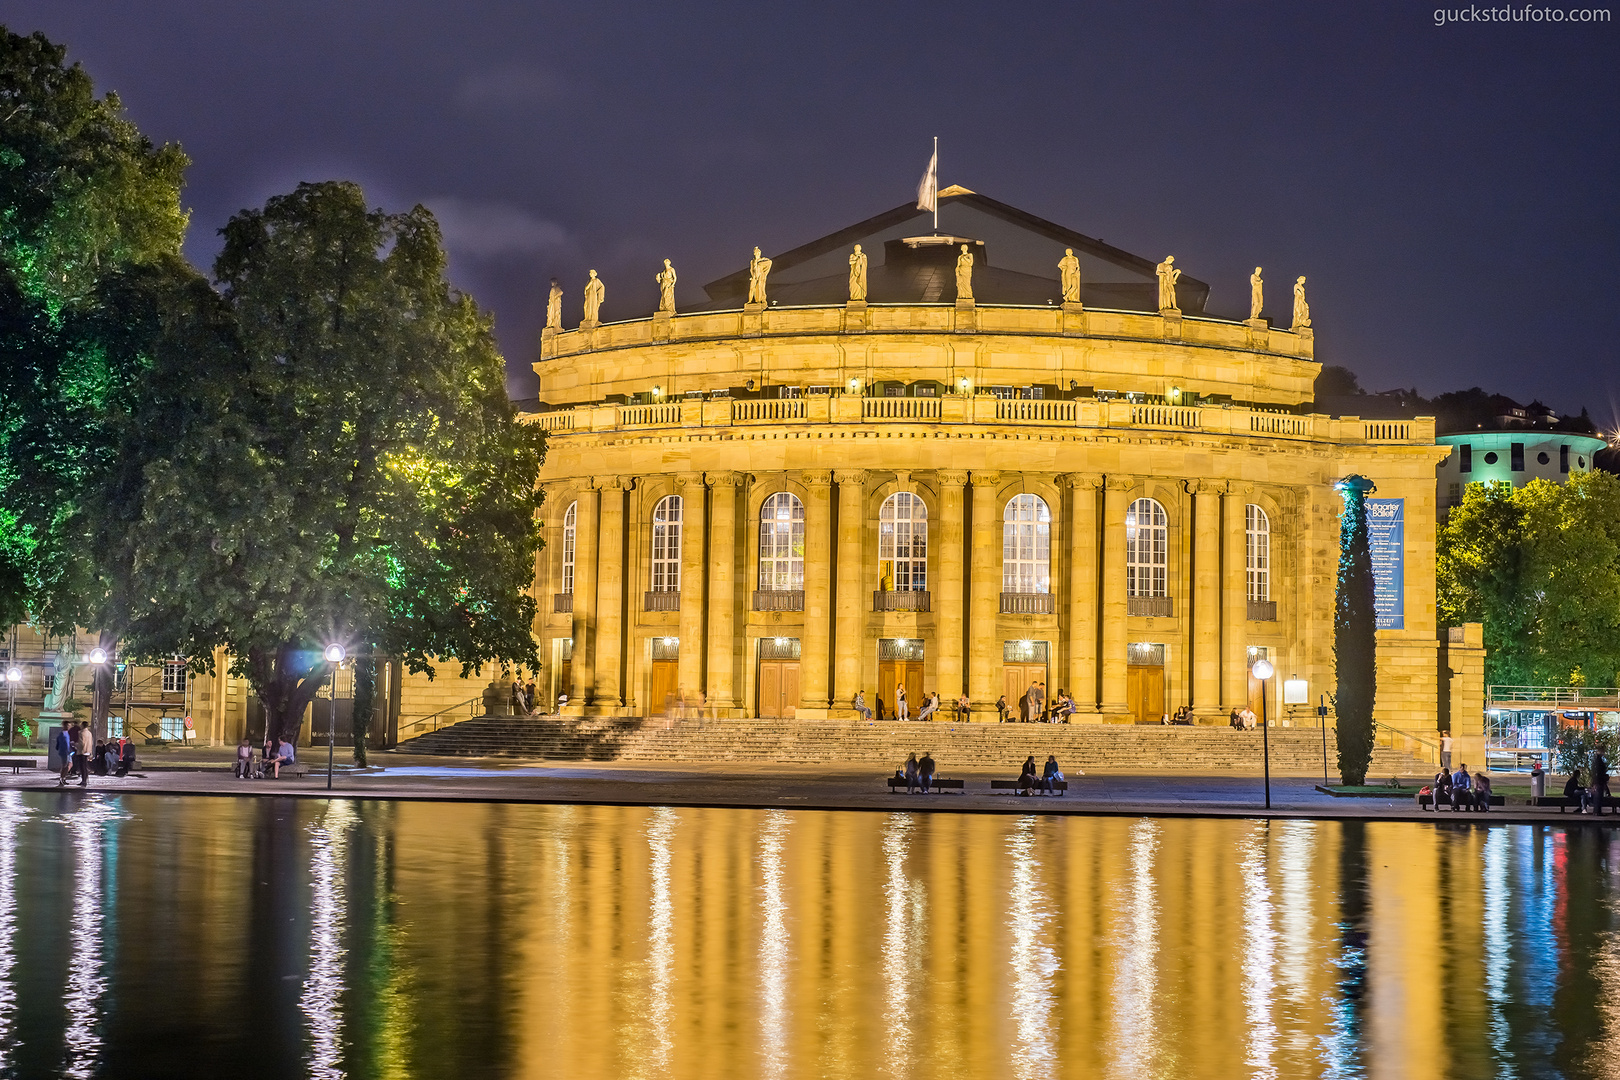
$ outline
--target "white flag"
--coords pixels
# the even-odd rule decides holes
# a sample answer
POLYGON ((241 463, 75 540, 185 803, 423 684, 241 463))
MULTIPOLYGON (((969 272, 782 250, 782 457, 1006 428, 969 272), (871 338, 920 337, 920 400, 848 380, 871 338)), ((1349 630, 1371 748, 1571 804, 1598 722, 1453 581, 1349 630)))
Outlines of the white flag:
POLYGON ((937 212, 937 170, 938 158, 937 143, 927 169, 919 185, 917 209, 932 212, 937 212))

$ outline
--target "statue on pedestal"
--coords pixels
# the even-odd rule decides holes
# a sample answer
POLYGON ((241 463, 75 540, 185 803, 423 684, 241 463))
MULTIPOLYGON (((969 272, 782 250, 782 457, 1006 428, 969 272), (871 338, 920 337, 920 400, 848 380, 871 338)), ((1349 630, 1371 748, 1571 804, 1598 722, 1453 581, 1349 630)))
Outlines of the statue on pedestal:
POLYGON ((963 244, 960 249, 961 253, 957 259, 955 275, 956 285, 956 298, 958 303, 973 301, 972 280, 973 256, 967 244, 963 244))
POLYGON ((867 280, 868 256, 864 253, 860 244, 856 244, 848 260, 849 266, 849 280, 848 285, 850 301, 865 301, 867 297, 867 280))
POLYGON ((552 330, 561 329, 563 292, 557 279, 552 277, 547 302, 545 327, 552 330))
POLYGON ((1309 328, 1311 324, 1309 313, 1309 306, 1305 297, 1305 276, 1299 276, 1294 287, 1293 322, 1293 330, 1309 328))
POLYGON ((1173 266, 1174 256, 1169 256, 1156 267, 1160 311, 1170 311, 1177 310, 1176 293, 1176 283, 1183 272, 1173 266))
POLYGON ((67 716, 65 706, 72 693, 73 677, 76 665, 71 646, 60 650, 55 660, 53 685, 43 701, 41 715, 67 716))
POLYGON ((1080 303, 1081 271, 1079 260, 1074 255, 1072 248, 1066 248, 1064 257, 1058 263, 1059 268, 1063 303, 1080 303))
POLYGON ((752 305, 766 305, 766 280, 772 266, 772 260, 761 256, 760 248, 755 246, 749 268, 750 278, 746 304, 752 305))
POLYGON ((1262 268, 1257 266, 1249 280, 1251 287, 1251 303, 1250 320, 1260 320, 1263 307, 1263 289, 1262 268))
POLYGON ((660 288, 659 312, 673 315, 675 311, 674 288, 677 280, 677 276, 670 259, 665 258, 663 262, 664 270, 655 276, 655 280, 660 288))
POLYGON ((599 309, 605 298, 605 284, 598 276, 596 270, 590 269, 589 278, 584 291, 584 323, 595 325, 598 321, 599 309))

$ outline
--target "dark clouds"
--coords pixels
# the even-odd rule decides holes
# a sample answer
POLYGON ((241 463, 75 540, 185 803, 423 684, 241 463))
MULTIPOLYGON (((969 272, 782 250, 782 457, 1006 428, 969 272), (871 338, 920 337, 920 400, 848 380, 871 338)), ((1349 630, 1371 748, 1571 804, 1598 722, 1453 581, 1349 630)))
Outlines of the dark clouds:
POLYGON ((520 390, 552 274, 568 286, 571 321, 586 268, 597 267, 609 284, 608 317, 652 307, 659 259, 675 260, 684 297, 743 263, 753 243, 777 251, 895 205, 911 195, 935 133, 942 137, 942 183, 960 183, 1154 259, 1166 253, 1214 286, 1212 308, 1238 310, 1254 264, 1276 283, 1308 273, 1320 359, 1351 365, 1375 388, 1415 385, 1427 393, 1478 383, 1620 423, 1620 324, 1612 269, 1620 252, 1619 27, 1520 23, 1434 26, 1433 9, 1419 4, 880 4, 354 3, 211 4, 12 0, 5 23, 60 39, 156 138, 179 140, 191 154, 192 258, 208 263, 226 217, 304 179, 350 177, 391 209, 423 201, 442 216, 456 280, 491 309, 520 390))

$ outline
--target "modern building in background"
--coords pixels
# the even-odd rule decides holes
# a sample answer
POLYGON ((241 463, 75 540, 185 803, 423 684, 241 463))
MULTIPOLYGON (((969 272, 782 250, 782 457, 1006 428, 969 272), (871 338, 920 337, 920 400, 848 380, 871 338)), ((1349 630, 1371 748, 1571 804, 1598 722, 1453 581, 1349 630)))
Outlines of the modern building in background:
POLYGON ((1450 454, 1437 467, 1438 496, 1442 513, 1461 503, 1468 484, 1495 483, 1518 487, 1536 478, 1563 484, 1570 476, 1593 470, 1596 455, 1607 447, 1607 441, 1597 436, 1557 430, 1552 426, 1559 418, 1548 414, 1533 415, 1525 408, 1504 399, 1504 410, 1492 427, 1437 435, 1437 443, 1450 448, 1450 454))

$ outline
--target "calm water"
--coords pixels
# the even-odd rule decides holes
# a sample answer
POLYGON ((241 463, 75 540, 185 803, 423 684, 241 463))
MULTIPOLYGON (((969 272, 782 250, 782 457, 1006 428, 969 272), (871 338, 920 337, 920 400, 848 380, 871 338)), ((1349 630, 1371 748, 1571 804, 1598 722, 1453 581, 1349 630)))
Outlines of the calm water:
POLYGON ((1614 1076, 1620 1073, 1620 832, 1596 828, 1068 818, 0 794, 0 1076, 745 1078, 915 1076, 924 1057, 942 1077, 1614 1076))

